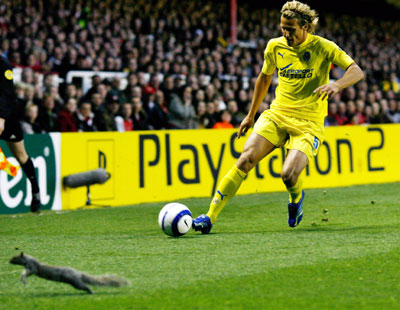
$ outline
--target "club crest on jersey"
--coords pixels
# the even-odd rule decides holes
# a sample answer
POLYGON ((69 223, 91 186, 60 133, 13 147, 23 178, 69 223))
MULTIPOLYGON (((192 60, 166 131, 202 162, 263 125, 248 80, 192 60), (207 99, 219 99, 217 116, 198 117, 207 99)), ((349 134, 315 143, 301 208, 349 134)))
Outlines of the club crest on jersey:
POLYGON ((303 55, 304 62, 305 61, 307 61, 307 63, 310 59, 310 55, 311 57, 310 52, 306 51, 303 55))
POLYGON ((5 71, 4 74, 5 78, 9 80, 12 80, 13 78, 13 71, 9 69, 5 71))

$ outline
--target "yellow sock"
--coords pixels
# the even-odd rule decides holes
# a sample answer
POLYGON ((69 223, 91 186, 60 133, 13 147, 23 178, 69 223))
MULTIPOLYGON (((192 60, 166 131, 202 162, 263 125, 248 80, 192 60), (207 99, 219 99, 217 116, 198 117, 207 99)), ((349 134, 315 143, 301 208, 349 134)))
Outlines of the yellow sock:
POLYGON ((11 176, 15 177, 20 167, 21 166, 15 166, 13 165, 8 161, 1 148, 0 149, 0 170, 3 170, 11 176))
POLYGON ((228 173, 224 177, 219 185, 210 205, 209 211, 206 215, 210 217, 211 223, 215 222, 219 214, 227 203, 229 199, 233 197, 239 188, 242 182, 245 178, 247 174, 239 169, 234 165, 228 173))
POLYGON ((303 187, 303 171, 299 176, 296 184, 292 187, 287 187, 288 193, 289 191, 289 201, 292 203, 297 203, 300 201, 302 193, 303 187))

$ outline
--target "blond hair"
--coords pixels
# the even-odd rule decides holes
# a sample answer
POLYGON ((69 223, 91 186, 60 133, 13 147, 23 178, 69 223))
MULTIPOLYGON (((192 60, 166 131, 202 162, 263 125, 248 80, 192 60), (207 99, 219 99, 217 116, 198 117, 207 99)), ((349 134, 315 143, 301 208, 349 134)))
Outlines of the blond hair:
POLYGON ((282 17, 289 19, 297 18, 300 26, 308 25, 307 33, 308 32, 313 34, 318 23, 318 15, 316 11, 311 9, 309 5, 300 2, 295 0, 289 1, 284 4, 281 10, 282 17))

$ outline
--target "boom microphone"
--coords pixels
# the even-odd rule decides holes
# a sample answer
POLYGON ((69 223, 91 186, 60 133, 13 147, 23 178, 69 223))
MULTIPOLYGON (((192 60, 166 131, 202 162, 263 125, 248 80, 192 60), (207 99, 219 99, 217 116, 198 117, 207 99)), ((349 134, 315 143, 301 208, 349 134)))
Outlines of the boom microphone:
POLYGON ((63 185, 66 187, 75 188, 83 186, 89 186, 95 184, 102 184, 106 182, 111 176, 111 174, 106 171, 106 170, 102 168, 97 169, 81 173, 78 173, 74 174, 64 177, 63 181, 63 185))

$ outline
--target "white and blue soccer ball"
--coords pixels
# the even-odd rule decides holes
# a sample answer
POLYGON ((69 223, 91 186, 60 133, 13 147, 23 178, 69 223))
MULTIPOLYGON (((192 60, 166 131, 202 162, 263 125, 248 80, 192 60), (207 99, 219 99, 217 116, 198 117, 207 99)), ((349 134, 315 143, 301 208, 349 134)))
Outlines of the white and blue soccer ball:
POLYGON ((169 203, 162 208, 159 214, 158 221, 160 227, 164 232, 166 234, 170 236, 177 237, 181 236, 185 234, 189 231, 192 226, 192 215, 188 207, 181 203, 173 202, 174 203, 169 203))

